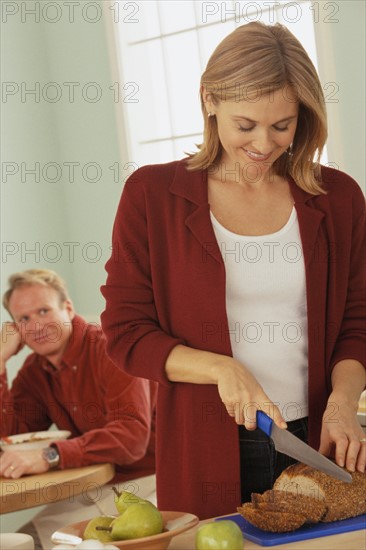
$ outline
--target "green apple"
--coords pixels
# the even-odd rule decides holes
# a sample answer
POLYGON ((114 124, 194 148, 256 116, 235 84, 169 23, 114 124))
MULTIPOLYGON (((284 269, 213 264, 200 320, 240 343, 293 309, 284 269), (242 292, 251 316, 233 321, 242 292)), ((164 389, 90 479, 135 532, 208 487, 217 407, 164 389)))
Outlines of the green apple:
POLYGON ((126 491, 119 492, 116 487, 111 487, 115 494, 114 502, 117 510, 119 514, 123 514, 129 506, 133 504, 137 504, 143 502, 147 502, 141 498, 130 492, 126 491))
POLYGON ((237 524, 230 520, 219 520, 221 521, 212 522, 202 525, 198 530, 196 534, 195 543, 196 550, 243 550, 244 539, 241 531, 237 524))
POLYGON ((91 539, 98 540, 104 543, 112 542, 114 540, 108 530, 112 521, 114 521, 115 517, 109 516, 98 516, 89 521, 84 531, 83 539, 91 539))
POLYGON ((163 520, 160 511, 151 503, 146 501, 136 504, 132 504, 118 517, 110 524, 111 535, 114 540, 126 540, 145 537, 160 534, 163 530, 163 520))

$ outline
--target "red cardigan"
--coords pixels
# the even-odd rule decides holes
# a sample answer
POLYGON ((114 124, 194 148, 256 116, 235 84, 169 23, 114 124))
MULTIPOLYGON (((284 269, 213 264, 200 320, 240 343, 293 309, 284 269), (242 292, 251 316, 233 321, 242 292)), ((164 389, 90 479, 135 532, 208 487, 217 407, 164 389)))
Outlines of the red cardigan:
MULTIPOLYGON (((157 413, 157 491, 159 507, 164 510, 181 510, 197 514, 201 519, 235 511, 240 501, 240 485, 238 427, 225 411, 215 385, 199 385, 187 383, 171 383, 165 375, 165 363, 170 350, 179 343, 195 348, 228 355, 232 355, 227 323, 225 296, 225 268, 210 220, 207 185, 207 171, 188 172, 183 160, 166 164, 141 167, 131 175, 124 188, 114 226, 112 255, 106 266, 108 277, 102 292, 106 300, 106 309, 102 316, 102 325, 107 338, 107 350, 116 365, 131 374, 159 381, 157 413)), ((334 364, 344 358, 353 358, 365 364, 365 252, 364 248, 365 206, 363 194, 354 179, 339 171, 324 167, 322 173, 327 195, 312 196, 290 182, 299 221, 306 269, 309 344, 308 348, 310 445, 318 447, 322 415, 325 409, 330 390, 330 374, 334 364)))

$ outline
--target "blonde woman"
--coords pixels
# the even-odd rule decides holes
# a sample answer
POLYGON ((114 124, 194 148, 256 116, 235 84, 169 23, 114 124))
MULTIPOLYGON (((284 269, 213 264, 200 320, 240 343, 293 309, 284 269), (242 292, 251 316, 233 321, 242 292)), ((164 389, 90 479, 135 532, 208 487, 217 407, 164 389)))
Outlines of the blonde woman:
POLYGON ((114 251, 106 267, 109 276, 102 290, 107 302, 102 321, 111 358, 125 372, 159 381, 157 424, 157 495, 160 508, 188 510, 202 518, 231 513, 241 501, 250 500, 250 492, 267 490, 291 459, 274 451, 271 441, 256 428, 256 410, 263 409, 280 428, 286 428, 326 455, 334 454, 337 463, 349 470, 365 471, 366 447, 356 416, 358 399, 365 385, 365 326, 364 322, 365 264, 362 259, 365 216, 365 200, 356 182, 344 173, 318 164, 327 134, 325 105, 319 79, 308 55, 295 37, 282 25, 267 26, 256 22, 239 27, 219 44, 210 59, 201 81, 201 99, 204 122, 204 140, 197 153, 177 162, 141 167, 127 181, 118 210, 113 235, 114 251))

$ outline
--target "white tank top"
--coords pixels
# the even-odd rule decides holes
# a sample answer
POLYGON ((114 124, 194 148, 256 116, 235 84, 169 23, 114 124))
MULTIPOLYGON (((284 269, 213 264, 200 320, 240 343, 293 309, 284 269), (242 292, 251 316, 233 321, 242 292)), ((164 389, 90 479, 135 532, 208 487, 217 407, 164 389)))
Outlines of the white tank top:
POLYGON ((226 305, 229 331, 233 356, 251 371, 272 401, 277 404, 286 421, 296 420, 308 415, 308 360, 307 356, 308 344, 305 272, 303 255, 296 210, 293 208, 290 218, 284 227, 276 233, 262 236, 244 236, 233 233, 222 226, 211 213, 211 218, 215 235, 226 267, 226 305))

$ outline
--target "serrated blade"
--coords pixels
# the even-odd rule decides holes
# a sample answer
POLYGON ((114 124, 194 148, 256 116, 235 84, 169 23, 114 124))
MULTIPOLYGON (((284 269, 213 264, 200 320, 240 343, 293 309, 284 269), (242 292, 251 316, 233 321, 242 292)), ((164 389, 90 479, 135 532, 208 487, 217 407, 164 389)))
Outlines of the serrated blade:
POLYGON ((316 451, 294 435, 286 430, 280 428, 273 423, 270 436, 274 443, 276 450, 285 454, 297 460, 323 472, 337 479, 348 483, 352 482, 352 478, 351 474, 342 469, 330 460, 316 451))

